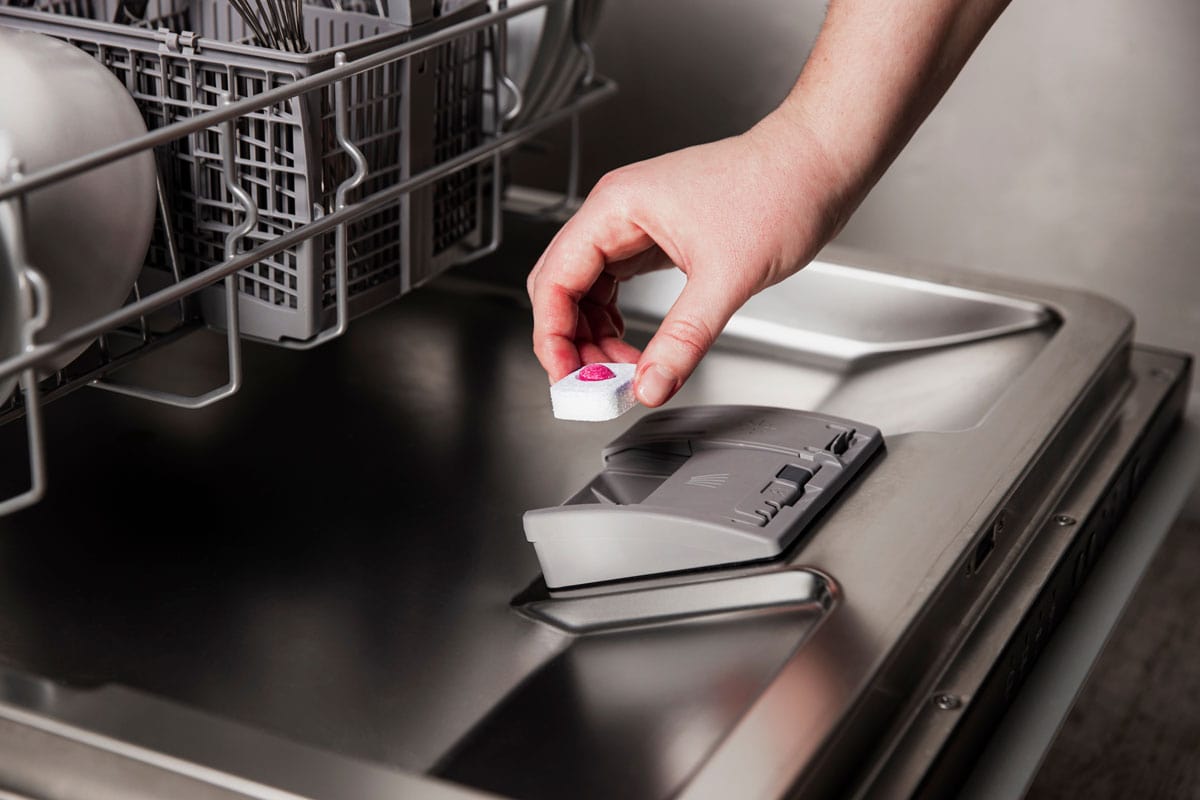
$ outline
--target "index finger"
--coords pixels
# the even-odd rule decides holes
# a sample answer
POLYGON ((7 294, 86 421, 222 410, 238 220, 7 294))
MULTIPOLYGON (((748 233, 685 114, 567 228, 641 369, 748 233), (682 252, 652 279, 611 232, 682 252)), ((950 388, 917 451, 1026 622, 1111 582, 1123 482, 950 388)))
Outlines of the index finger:
POLYGON ((565 225, 548 247, 531 277, 530 294, 534 319, 534 352, 552 380, 559 380, 582 364, 575 338, 579 317, 579 304, 592 288, 608 263, 625 259, 654 246, 654 239, 621 208, 598 197, 591 197, 565 225))

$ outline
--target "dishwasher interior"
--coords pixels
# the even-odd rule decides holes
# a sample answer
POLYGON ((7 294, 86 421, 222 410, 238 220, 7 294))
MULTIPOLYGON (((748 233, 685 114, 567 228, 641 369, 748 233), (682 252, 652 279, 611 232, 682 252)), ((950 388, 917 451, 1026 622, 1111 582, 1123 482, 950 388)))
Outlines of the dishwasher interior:
MULTIPOLYGON (((719 797, 951 795, 1180 419, 1191 376, 1188 357, 1134 343, 1131 315, 1105 298, 967 271, 830 249, 805 271, 747 304, 663 416, 639 409, 608 423, 554 421, 545 377, 532 354, 523 276, 555 229, 551 221, 504 214, 504 152, 552 123, 579 125, 578 113, 613 88, 590 75, 572 104, 510 129, 500 123, 502 59, 487 91, 471 94, 496 124, 465 149, 316 212, 296 228, 242 247, 234 233, 216 263, 191 267, 58 342, 36 341, 0 362, 3 379, 22 375, 23 392, 0 408, 0 499, 38 487, 41 501, 0 518, 0 789, 32 797, 719 797), (355 224, 402 200, 407 246, 418 247, 424 190, 471 168, 476 205, 469 237, 453 254, 373 284, 353 269, 355 224), (236 276, 285 251, 308 258, 319 240, 330 248, 307 328, 266 336, 236 276), (674 538, 700 535, 699 508, 727 520, 719 535, 745 544, 778 517, 800 520, 767 549, 712 547, 700 561, 662 561, 640 532, 670 522, 674 538), (142 324, 138 352, 94 344, 76 372, 37 373, 49 359, 116 326, 142 324), (747 460, 767 453, 777 503, 725 512, 742 497, 747 460), (661 489, 605 494, 613 472, 672 490, 673 513, 656 506, 635 526, 627 513, 661 489), (536 514, 551 520, 565 577, 542 576, 536 514), (602 567, 583 529, 612 535, 623 568, 602 567), (151 314, 178 304, 183 324, 152 333, 151 314), (798 445, 788 421, 817 432, 798 445), (559 503, 587 499, 582 518, 559 503), (651 444, 630 449, 631 428, 651 444), (684 466, 703 454, 703 473, 684 466)), ((680 286, 665 272, 622 288, 633 343, 642 344, 680 286)), ((520 10, 501 3, 431 33, 435 45, 502 23, 520 10)), ((189 136, 258 101, 251 96, 173 124, 189 136)), ((320 74, 290 78, 302 90, 323 91, 352 73, 343 56, 320 74)), ((420 54, 418 39, 388 36, 373 65, 420 54)), ((207 158, 237 179, 229 126, 207 158)), ((20 194, 7 174, 0 201, 20 194)))

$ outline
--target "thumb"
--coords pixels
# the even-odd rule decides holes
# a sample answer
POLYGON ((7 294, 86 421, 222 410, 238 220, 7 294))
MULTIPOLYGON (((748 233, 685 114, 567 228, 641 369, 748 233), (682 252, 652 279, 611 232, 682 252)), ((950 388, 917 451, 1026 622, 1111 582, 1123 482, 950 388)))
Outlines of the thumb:
POLYGON ((746 299, 735 289, 718 281, 690 277, 639 360, 635 383, 635 395, 643 405, 651 407, 662 405, 684 384, 734 313, 746 299))

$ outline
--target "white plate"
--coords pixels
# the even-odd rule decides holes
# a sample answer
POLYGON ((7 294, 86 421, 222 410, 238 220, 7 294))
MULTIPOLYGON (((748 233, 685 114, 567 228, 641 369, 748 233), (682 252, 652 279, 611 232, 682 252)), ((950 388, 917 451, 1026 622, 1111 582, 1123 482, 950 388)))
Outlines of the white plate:
MULTIPOLYGON (((24 206, 26 261, 46 277, 50 290, 50 321, 38 339, 46 342, 123 305, 143 265, 156 215, 155 165, 152 153, 144 152, 29 193, 24 206)), ((146 133, 146 128, 134 102, 121 83, 100 64, 79 49, 42 34, 0 28, 0 129, 7 132, 26 175, 146 133)), ((84 344, 49 362, 48 369, 60 369, 86 348, 84 344)))
MULTIPOLYGON (((19 278, 9 253, 9 243, 4 240, 7 219, 0 219, 0 361, 4 361, 20 352, 22 322, 20 288, 19 278)), ((8 378, 0 378, 0 406, 8 399, 19 377, 15 375, 8 378)), ((0 216, 7 216, 7 205, 0 202, 0 216)), ((3 158, 3 143, 0 141, 0 158, 3 158)))

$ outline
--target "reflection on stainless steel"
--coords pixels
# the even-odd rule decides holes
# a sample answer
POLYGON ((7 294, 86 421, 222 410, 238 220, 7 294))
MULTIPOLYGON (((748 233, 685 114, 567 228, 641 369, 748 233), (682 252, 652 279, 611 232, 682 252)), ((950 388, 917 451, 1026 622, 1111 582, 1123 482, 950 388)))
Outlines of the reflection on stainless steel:
POLYGON ((312 748, 119 687, 80 690, 61 687, 9 671, 0 689, 0 769, 5 785, 39 799, 72 800, 207 800, 241 798, 289 800, 302 796, 380 800, 417 796, 438 800, 461 800, 484 797, 481 793, 424 777, 405 774, 312 748), (186 750, 186 759, 173 754, 186 750), (118 737, 107 735, 111 731, 121 731, 118 737), (254 780, 241 776, 252 772, 254 780))
MULTIPOLYGON (((789 350, 814 359, 850 362, 865 358, 975 341, 1040 327, 1053 319, 1045 306, 1020 299, 830 263, 816 261, 790 279, 751 298, 726 326, 724 336, 765 346, 775 351, 789 350)), ((686 279, 679 270, 665 270, 641 277, 622 288, 621 307, 628 314, 656 322, 662 319, 681 290, 686 279)))
MULTIPOLYGON (((879 800, 910 796, 959 796, 959 784, 973 765, 976 756, 1021 685, 1085 577, 1121 521, 1121 512, 1138 493, 1152 465, 1177 425, 1186 397, 1186 380, 1165 393, 1164 388, 1186 373, 1187 361, 1176 355, 1144 348, 1134 353, 1131 394, 1123 412, 1114 422, 1067 491, 1054 501, 1055 513, 1047 514, 1009 575, 1005 590, 996 594, 985 613, 941 673, 931 676, 927 691, 911 695, 888 739, 889 758, 877 760, 860 778, 855 797, 879 800), (937 699, 945 694, 959 700, 948 712, 939 707, 937 699)), ((1125 535, 1142 535, 1135 527, 1125 535)))
POLYGON ((792 651, 814 628, 818 615, 795 613, 729 621, 610 633, 581 639, 512 695, 448 756, 437 772, 439 776, 507 796, 557 798, 666 797, 695 769, 697 757, 711 750, 756 697, 792 651))
POLYGON ((575 633, 584 633, 612 628, 651 625, 715 615, 758 613, 768 610, 788 611, 801 608, 824 613, 832 607, 834 591, 826 578, 809 570, 795 569, 727 578, 670 584, 657 587, 640 587, 610 586, 584 594, 553 597, 541 596, 540 586, 532 589, 530 599, 520 604, 531 615, 575 633))
MULTIPOLYGON (((529 311, 508 292, 430 287, 362 320, 344 337, 308 354, 247 345, 245 389, 223 405, 188 413, 98 392, 76 393, 48 407, 48 454, 61 469, 45 503, 0 522, 0 655, 6 667, 53 683, 51 693, 9 692, 0 703, 0 718, 63 727, 55 734, 109 753, 118 744, 183 762, 242 782, 315 797, 384 796, 384 787, 448 791, 430 776, 519 796, 772 797, 796 787, 821 793, 853 777, 910 700, 927 690, 990 600, 1118 412, 1140 431, 1163 397, 1188 379, 1179 359, 1136 351, 1135 376, 1151 361, 1175 364, 1171 382, 1133 384, 1129 368, 1131 319, 1116 306, 1082 294, 911 267, 911 274, 1053 308, 1057 323, 988 339, 840 364, 800 360, 784 349, 718 347, 675 403, 751 403, 817 410, 880 426, 888 446, 781 561, 627 584, 644 599, 684 581, 752 578, 804 567, 837 584, 835 603, 733 609, 737 599, 685 588, 652 624, 611 628, 615 616, 581 590, 554 595, 559 608, 592 609, 556 626, 526 616, 509 603, 536 595, 537 562, 520 529, 524 510, 557 504, 596 473, 601 448, 631 423, 570 424, 551 418, 544 374, 529 350, 529 311)), ((198 334, 127 369, 132 380, 182 392, 225 368, 221 338, 198 334)), ((23 432, 0 427, 0 451, 13 452, 23 432)), ((483 269, 524 271, 511 255, 483 269)), ((0 473, 0 496, 21 478, 0 473)))

